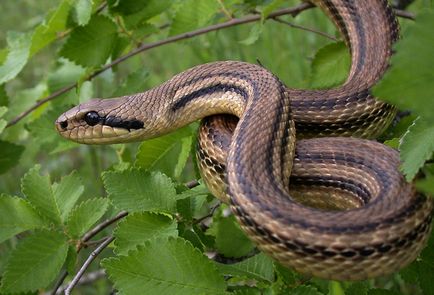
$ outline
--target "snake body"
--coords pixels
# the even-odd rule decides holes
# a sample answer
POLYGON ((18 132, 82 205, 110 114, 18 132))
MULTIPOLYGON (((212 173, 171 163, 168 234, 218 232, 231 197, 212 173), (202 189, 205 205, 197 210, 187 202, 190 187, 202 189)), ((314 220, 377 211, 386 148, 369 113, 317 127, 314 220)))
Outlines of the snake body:
POLYGON ((161 85, 145 92, 114 99, 96 99, 77 106, 61 115, 56 122, 57 129, 62 136, 77 142, 89 144, 106 144, 142 140, 162 135, 203 117, 199 133, 197 156, 202 175, 212 193, 230 205, 242 228, 260 248, 284 265, 306 274, 334 280, 361 280, 395 272, 415 259, 425 244, 431 228, 432 202, 415 192, 411 184, 406 183, 399 171, 399 156, 396 151, 374 141, 343 136, 374 138, 383 132, 395 115, 394 107, 376 100, 369 93, 369 88, 377 82, 387 68, 393 42, 398 38, 398 24, 386 0, 351 1, 347 0, 312 1, 324 10, 338 27, 350 48, 352 63, 347 81, 340 87, 328 90, 309 90, 289 89, 274 75, 261 66, 235 61, 216 62, 200 65, 179 74, 161 85))

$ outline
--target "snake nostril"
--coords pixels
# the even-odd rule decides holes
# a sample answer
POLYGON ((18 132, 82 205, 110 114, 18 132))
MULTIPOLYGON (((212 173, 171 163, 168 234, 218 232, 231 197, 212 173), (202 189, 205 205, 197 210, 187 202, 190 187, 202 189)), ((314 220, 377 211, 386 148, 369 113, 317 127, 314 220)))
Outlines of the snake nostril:
POLYGON ((59 122, 59 124, 62 129, 66 129, 68 125, 68 122, 66 121, 63 121, 59 122))

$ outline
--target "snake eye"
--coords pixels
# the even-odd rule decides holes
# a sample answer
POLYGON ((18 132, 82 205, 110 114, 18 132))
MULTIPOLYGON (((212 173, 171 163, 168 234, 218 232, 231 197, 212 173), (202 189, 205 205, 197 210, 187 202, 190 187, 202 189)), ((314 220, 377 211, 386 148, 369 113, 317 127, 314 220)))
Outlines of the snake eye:
POLYGON ((86 114, 84 118, 85 122, 90 126, 93 126, 100 122, 100 118, 101 119, 97 112, 93 111, 87 113, 86 114))

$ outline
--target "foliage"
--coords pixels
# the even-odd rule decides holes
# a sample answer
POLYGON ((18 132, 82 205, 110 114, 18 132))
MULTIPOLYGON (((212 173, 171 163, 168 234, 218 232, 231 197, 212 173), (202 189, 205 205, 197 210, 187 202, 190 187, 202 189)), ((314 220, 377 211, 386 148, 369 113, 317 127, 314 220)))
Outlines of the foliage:
MULTIPOLYGON (((62 0, 55 3, 48 0, 5 1, 2 28, 7 25, 20 31, 0 32, 4 49, 0 50, 0 294, 40 294, 53 289, 64 272, 68 272, 65 282, 70 282, 96 245, 114 236, 114 242, 98 256, 88 272, 104 269, 108 275, 90 286, 77 286, 82 294, 106 294, 115 289, 122 294, 164 293, 185 294, 432 294, 434 241, 433 236, 417 261, 393 276, 362 282, 334 282, 305 277, 280 265, 258 250, 244 234, 227 206, 219 204, 200 181, 194 154, 196 122, 168 135, 141 143, 106 146, 84 146, 64 141, 55 131, 53 123, 57 116, 70 107, 94 97, 113 97, 139 92, 161 83, 177 73, 194 65, 217 60, 229 59, 260 63, 292 87, 309 88, 333 87, 344 82, 349 66, 349 55, 343 42, 333 42, 319 35, 294 29, 266 18, 272 11, 300 3, 296 1, 264 0, 211 0, 207 1, 131 0, 62 0), (198 29, 248 15, 253 11, 259 12, 258 22, 247 25, 232 27, 163 46, 117 63, 119 58, 144 45, 198 29), (33 106, 32 111, 14 124, 6 125, 33 106), (44 103, 36 103, 50 95, 55 96, 44 103), (56 95, 58 91, 71 85, 71 89, 56 95), (200 182, 186 185, 192 179, 200 182)), ((373 94, 412 114, 390 128, 380 139, 400 149, 403 172, 422 194, 434 195, 434 167, 432 163, 434 146, 433 96, 434 40, 434 12, 428 0, 417 0, 409 9, 417 14, 416 22, 401 19, 403 38, 396 45, 391 67, 383 79, 373 90, 373 94)), ((300 26, 312 27, 334 35, 336 29, 318 9, 310 9, 293 18, 286 16, 281 18, 300 26)))

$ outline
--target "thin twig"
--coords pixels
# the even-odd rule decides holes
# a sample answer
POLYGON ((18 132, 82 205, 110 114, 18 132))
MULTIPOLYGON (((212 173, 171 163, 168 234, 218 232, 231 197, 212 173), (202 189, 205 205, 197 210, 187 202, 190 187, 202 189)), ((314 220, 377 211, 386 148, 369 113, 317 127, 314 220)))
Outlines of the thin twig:
POLYGON ((123 218, 128 215, 128 211, 121 211, 121 212, 116 215, 116 216, 101 223, 96 226, 91 230, 84 235, 80 241, 81 242, 79 246, 77 250, 78 252, 80 248, 84 246, 84 244, 97 234, 110 225, 123 218))
MULTIPOLYGON (((81 249, 89 245, 88 241, 104 229, 112 224, 128 215, 128 211, 120 211, 116 216, 101 223, 96 226, 85 234, 83 236, 80 240, 77 247, 77 253, 81 251, 81 249)), ((55 288, 52 290, 51 294, 55 295, 57 291, 63 283, 69 273, 65 271, 59 280, 56 284, 55 288)), ((190 189, 199 185, 199 182, 196 180, 192 180, 184 185, 190 189)), ((92 242, 93 245, 96 242, 92 242)))
MULTIPOLYGON (((89 284, 104 277, 106 274, 104 270, 103 269, 99 269, 99 270, 87 273, 88 274, 83 275, 79 281, 75 286, 79 286, 89 284)), ((68 286, 68 284, 61 284, 60 286, 56 286, 56 288, 49 292, 45 292, 44 295, 55 295, 62 294, 68 286)))
POLYGON ((200 223, 206 219, 212 217, 214 214, 216 210, 221 204, 220 200, 215 206, 211 208, 210 212, 206 215, 200 218, 197 219, 192 223, 196 224, 200 223))
POLYGON ((186 183, 185 184, 186 187, 190 189, 191 189, 199 185, 200 183, 199 184, 198 180, 192 180, 186 183))
POLYGON ((103 243, 102 243, 92 252, 91 253, 82 266, 73 279, 69 285, 65 290, 64 294, 66 295, 70 295, 71 292, 74 287, 78 282, 83 275, 86 270, 94 259, 114 240, 114 237, 107 237, 103 243))
POLYGON ((59 279, 58 281, 51 292, 48 294, 52 295, 56 295, 58 290, 62 288, 61 285, 62 287, 63 282, 66 278, 68 274, 67 270, 66 272, 65 270, 62 275, 59 279))
MULTIPOLYGON (((252 15, 241 18, 235 18, 223 23, 213 25, 192 31, 170 37, 166 39, 142 45, 123 56, 106 65, 89 75, 85 80, 89 81, 100 74, 135 55, 153 48, 187 39, 214 31, 230 27, 262 20, 260 15, 252 15)), ((74 88, 79 84, 74 82, 73 84, 69 85, 38 101, 28 109, 9 121, 6 128, 13 126, 40 106, 56 98, 74 88)), ((281 9, 270 14, 267 18, 271 18, 289 14, 294 16, 305 10, 312 8, 314 6, 309 3, 304 3, 291 8, 281 9)))
POLYGON ((301 29, 302 30, 311 32, 325 37, 334 41, 338 41, 338 39, 331 35, 321 31, 303 26, 295 24, 292 23, 281 19, 277 17, 272 18, 274 21, 282 23, 287 25, 293 28, 301 29))
POLYGON ((85 248, 101 244, 103 242, 106 240, 106 237, 96 240, 94 240, 86 242, 83 243, 83 247, 85 248))
POLYGON ((412 20, 415 20, 415 15, 413 13, 403 10, 398 9, 394 9, 394 12, 396 16, 412 20))
MULTIPOLYGON (((121 212, 116 215, 116 216, 101 223, 96 226, 91 230, 84 235, 83 236, 78 243, 77 249, 76 251, 78 254, 81 250, 81 249, 89 245, 88 241, 97 234, 110 225, 123 218, 128 215, 128 211, 121 211, 121 212)), ((63 283, 63 282, 66 278, 69 272, 65 271, 62 275, 61 277, 52 291, 51 294, 54 295, 63 283)))

